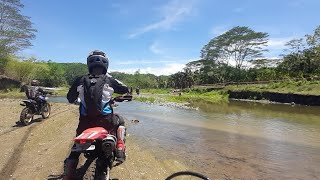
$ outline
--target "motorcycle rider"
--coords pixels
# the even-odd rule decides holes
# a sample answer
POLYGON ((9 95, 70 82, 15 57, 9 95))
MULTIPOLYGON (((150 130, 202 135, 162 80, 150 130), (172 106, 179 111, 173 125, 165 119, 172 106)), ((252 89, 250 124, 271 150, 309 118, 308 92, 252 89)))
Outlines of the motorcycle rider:
POLYGON ((26 95, 28 99, 31 99, 36 101, 39 109, 41 109, 43 104, 44 104, 45 100, 45 99, 44 95, 49 93, 49 92, 44 90, 40 87, 39 86, 40 82, 37 80, 32 80, 30 84, 32 86, 28 86, 26 89, 26 95))
MULTIPOLYGON (((92 127, 103 127, 110 131, 114 130, 118 140, 117 141, 116 161, 121 163, 125 161, 125 131, 124 120, 120 116, 114 115, 110 100, 113 92, 120 94, 128 93, 128 87, 121 82, 115 79, 110 75, 107 72, 109 64, 109 60, 105 53, 96 49, 90 53, 87 58, 87 65, 89 73, 88 75, 82 76, 76 79, 70 89, 67 95, 67 99, 72 104, 80 98, 80 105, 79 109, 80 113, 79 122, 76 132, 76 137, 85 130, 92 127)), ((64 179, 72 179, 76 177, 75 171, 77 166, 80 153, 76 152, 71 152, 69 156, 65 161, 65 166, 64 179)))

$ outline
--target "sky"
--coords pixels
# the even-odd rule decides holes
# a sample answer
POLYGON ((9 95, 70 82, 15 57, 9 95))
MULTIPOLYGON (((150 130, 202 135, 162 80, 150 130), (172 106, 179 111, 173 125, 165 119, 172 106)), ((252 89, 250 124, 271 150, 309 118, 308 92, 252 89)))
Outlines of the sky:
POLYGON ((138 70, 142 73, 151 73, 157 75, 168 75, 180 71, 186 63, 200 59, 200 52, 203 46, 213 38, 236 26, 247 26, 256 31, 269 33, 268 51, 263 55, 268 58, 276 58, 283 53, 284 45, 289 40, 302 37, 306 34, 311 34, 320 23, 320 0, 183 0, 66 0, 43 1, 35 0, 20 0, 25 6, 22 10, 23 14, 30 17, 35 29, 37 29, 36 37, 32 42, 33 46, 19 53, 24 57, 35 57, 41 60, 51 60, 55 62, 77 62, 86 63, 86 58, 90 51, 98 49, 106 52, 110 60, 109 71, 119 71, 129 73, 133 73, 138 70))

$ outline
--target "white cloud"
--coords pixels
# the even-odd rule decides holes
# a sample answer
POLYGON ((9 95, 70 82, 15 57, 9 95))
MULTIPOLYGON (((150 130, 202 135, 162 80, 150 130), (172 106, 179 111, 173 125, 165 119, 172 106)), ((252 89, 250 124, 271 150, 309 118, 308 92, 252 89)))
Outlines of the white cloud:
POLYGON ((185 64, 175 63, 168 63, 163 66, 159 67, 151 67, 139 68, 135 68, 117 69, 112 69, 109 71, 117 71, 132 74, 139 70, 140 72, 140 73, 144 74, 148 73, 153 74, 158 76, 161 75, 170 75, 180 71, 185 67, 185 64))
POLYGON ((145 60, 141 59, 139 60, 133 60, 121 61, 123 60, 116 62, 115 63, 115 64, 122 65, 128 65, 143 64, 157 64, 170 63, 177 62, 173 60, 145 60))
POLYGON ((175 24, 181 21, 188 15, 190 15, 194 6, 194 0, 188 1, 188 2, 181 0, 172 0, 161 9, 161 13, 163 17, 161 20, 150 24, 143 27, 130 34, 129 33, 129 38, 134 38, 140 35, 156 29, 163 29, 167 30, 172 29, 175 24))
POLYGON ((286 37, 284 38, 270 38, 267 44, 269 46, 266 48, 273 50, 281 50, 285 49, 285 44, 289 41, 295 38, 291 37, 286 37))
POLYGON ((149 50, 155 54, 163 54, 164 53, 164 49, 163 49, 159 47, 159 43, 158 42, 154 42, 150 45, 149 50))

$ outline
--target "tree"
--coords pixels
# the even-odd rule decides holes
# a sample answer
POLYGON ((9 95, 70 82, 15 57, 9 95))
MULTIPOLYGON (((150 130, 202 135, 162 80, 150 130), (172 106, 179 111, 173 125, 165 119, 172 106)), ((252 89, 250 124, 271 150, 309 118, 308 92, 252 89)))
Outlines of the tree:
POLYGON ((306 48, 306 44, 303 41, 305 40, 302 38, 298 38, 300 39, 295 39, 291 40, 284 45, 287 46, 289 49, 290 53, 300 53, 306 48))
POLYGON ((0 74, 3 74, 5 71, 5 67, 7 66, 8 62, 14 59, 16 57, 9 55, 5 55, 7 56, 0 56, 0 74))
POLYGON ((270 68, 275 67, 280 63, 282 59, 274 59, 260 58, 262 59, 257 59, 250 61, 253 67, 258 69, 263 68, 270 68))
POLYGON ((5 74, 19 81, 24 82, 28 82, 30 79, 31 72, 33 71, 34 67, 33 63, 29 61, 23 61, 21 62, 14 60, 8 62, 5 68, 5 74))
POLYGON ((152 74, 140 74, 139 70, 134 73, 136 74, 128 74, 120 72, 111 72, 110 74, 115 78, 123 82, 128 86, 131 87, 150 88, 157 88, 165 86, 166 88, 167 84, 167 79, 169 79, 165 76, 162 76, 158 77, 152 74))
POLYGON ((168 76, 161 75, 161 76, 156 77, 157 86, 155 87, 160 88, 167 88, 168 82, 168 76))
MULTIPOLYGON (((47 63, 33 63, 33 68, 34 66, 33 70, 30 75, 31 79, 30 77, 31 81, 33 79, 39 80, 41 85, 46 86, 47 86, 47 82, 49 81, 50 77, 49 72, 50 74, 50 70, 49 67, 47 63)), ((28 83, 27 81, 26 83, 28 83)))
POLYGON ((286 72, 286 74, 295 77, 306 77, 314 75, 319 75, 320 69, 320 25, 315 30, 313 34, 309 35, 305 35, 306 38, 294 39, 290 41, 286 44, 289 48, 291 52, 285 56, 284 55, 283 62, 278 66, 278 70, 282 72, 286 72))
POLYGON ((205 45, 201 51, 201 57, 206 60, 214 60, 223 61, 228 65, 232 64, 229 62, 235 62, 235 67, 239 69, 243 67, 243 62, 254 59, 262 56, 262 52, 267 50, 264 49, 268 41, 267 38, 269 34, 262 32, 256 32, 251 29, 247 27, 243 27, 237 26, 228 31, 221 35, 212 39, 207 45, 205 45))
POLYGON ((320 45, 320 26, 319 26, 315 29, 314 34, 310 35, 306 35, 308 45, 312 47, 319 47, 320 45))
POLYGON ((65 71, 62 64, 56 63, 54 63, 48 62, 49 72, 49 76, 47 80, 44 85, 50 87, 58 87, 63 85, 66 84, 66 80, 64 76, 65 75, 65 71))
POLYGON ((32 22, 30 21, 30 17, 22 15, 20 11, 25 6, 18 0, 0 0, 0 56, 2 56, 14 53, 20 50, 31 46, 30 40, 34 39, 36 30, 32 28, 32 22))
POLYGON ((169 76, 169 85, 172 87, 182 89, 187 88, 191 88, 194 84, 193 72, 188 68, 183 68, 185 69, 181 72, 178 72, 174 74, 169 76))
POLYGON ((65 76, 64 76, 66 80, 69 85, 73 85, 72 84, 76 78, 83 75, 88 74, 87 65, 80 63, 67 63, 63 64, 65 67, 65 76))

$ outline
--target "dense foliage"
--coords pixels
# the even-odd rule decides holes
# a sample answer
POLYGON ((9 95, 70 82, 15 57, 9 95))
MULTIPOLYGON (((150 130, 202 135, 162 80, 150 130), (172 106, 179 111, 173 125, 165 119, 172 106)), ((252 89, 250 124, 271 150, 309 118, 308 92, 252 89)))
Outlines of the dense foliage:
POLYGON ((202 59, 188 63, 183 71, 177 73, 170 76, 170 80, 169 84, 173 87, 178 88, 187 88, 194 85, 207 84, 214 84, 218 83, 225 84, 232 82, 241 82, 264 81, 303 78, 308 79, 320 76, 320 26, 315 29, 313 34, 304 36, 304 38, 291 40, 286 45, 288 49, 282 59, 272 59, 258 58, 265 49, 263 48, 267 42, 267 33, 256 32, 246 27, 236 27, 219 36, 212 39, 208 44, 204 46, 201 52, 202 59))
POLYGON ((256 32, 251 29, 247 27, 243 27, 237 26, 222 34, 214 38, 206 45, 205 45, 201 51, 201 58, 205 60, 212 60, 222 62, 229 65, 233 62, 236 68, 243 68, 245 61, 251 60, 258 57, 262 57, 262 52, 265 51, 264 47, 266 46, 268 34, 261 32, 256 32))
POLYGON ((25 6, 18 0, 0 0, 0 57, 6 56, 28 47, 32 45, 30 41, 35 38, 35 34, 36 30, 32 28, 32 23, 29 17, 21 14, 21 9, 25 6))
MULTIPOLYGON (((38 79, 41 83, 41 85, 51 87, 66 86, 70 86, 76 78, 83 75, 88 74, 87 65, 80 63, 57 63, 50 61, 39 61, 33 58, 28 59, 20 61, 13 57, 7 59, 4 69, 4 73, 8 76, 15 79, 27 84, 33 79, 38 79)), ((126 85, 134 88, 138 87, 143 88, 168 88, 168 76, 156 76, 152 74, 140 74, 138 70, 135 74, 128 74, 120 72, 111 72, 110 74, 114 77, 125 83, 126 85)))

